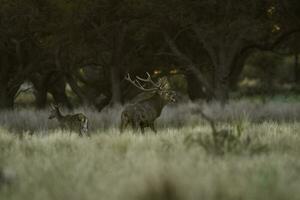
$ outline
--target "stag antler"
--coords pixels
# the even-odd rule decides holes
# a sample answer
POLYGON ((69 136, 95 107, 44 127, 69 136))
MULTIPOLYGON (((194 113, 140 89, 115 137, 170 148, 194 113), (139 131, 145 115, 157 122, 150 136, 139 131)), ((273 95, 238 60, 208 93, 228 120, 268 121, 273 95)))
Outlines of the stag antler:
POLYGON ((157 88, 161 88, 162 84, 159 84, 159 85, 155 83, 152 79, 150 74, 147 72, 146 71, 147 77, 146 79, 145 79, 138 76, 136 76, 137 79, 144 82, 148 82, 152 84, 153 86, 157 88))
MULTIPOLYGON (((156 88, 144 88, 141 83, 137 80, 132 80, 129 73, 125 76, 125 80, 129 81, 129 82, 135 86, 137 88, 143 91, 149 92, 157 90, 159 88, 154 87, 156 88)), ((137 79, 140 79, 138 76, 137 79)), ((149 81, 144 81, 147 82, 149 81)), ((151 77, 150 78, 151 80, 151 77)))
POLYGON ((51 109, 56 110, 54 109, 58 109, 63 105, 55 103, 53 103, 55 104, 51 103, 50 106, 51 109))

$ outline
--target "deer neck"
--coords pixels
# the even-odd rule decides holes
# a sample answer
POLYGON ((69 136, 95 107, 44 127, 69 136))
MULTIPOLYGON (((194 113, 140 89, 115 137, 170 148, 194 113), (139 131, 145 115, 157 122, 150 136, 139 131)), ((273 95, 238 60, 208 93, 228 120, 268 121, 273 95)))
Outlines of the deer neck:
POLYGON ((156 110, 158 114, 160 114, 163 108, 166 104, 166 102, 159 96, 161 95, 156 94, 151 98, 151 102, 154 107, 156 110))
POLYGON ((64 117, 61 113, 59 109, 57 109, 56 112, 56 117, 58 121, 62 120, 64 117))

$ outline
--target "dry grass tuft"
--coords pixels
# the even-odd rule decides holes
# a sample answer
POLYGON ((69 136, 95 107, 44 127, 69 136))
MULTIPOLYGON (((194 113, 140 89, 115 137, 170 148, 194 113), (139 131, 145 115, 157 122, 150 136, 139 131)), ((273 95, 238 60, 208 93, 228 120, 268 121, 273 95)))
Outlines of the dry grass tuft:
MULTIPOLYGON (((205 123, 201 116, 199 110, 204 112, 213 118, 216 122, 237 123, 241 121, 247 121, 257 123, 261 123, 266 121, 279 122, 292 122, 300 120, 300 103, 270 102, 265 104, 247 100, 242 100, 238 101, 233 101, 224 107, 217 103, 212 103, 208 104, 204 103, 200 104, 194 103, 187 103, 167 106, 163 111, 161 116, 156 120, 157 127, 161 129, 174 128, 181 128, 185 126, 196 126, 200 123, 205 123)), ((47 134, 48 130, 54 131, 58 126, 56 120, 48 120, 48 110, 37 110, 26 108, 24 109, 20 108, 13 111, 0 111, 0 126, 6 128, 12 132, 25 133, 23 132, 32 133, 37 132, 40 134, 47 134)), ((123 107, 118 107, 107 109, 105 109, 100 113, 93 109, 85 107, 75 110, 73 113, 83 112, 89 118, 90 122, 90 128, 92 132, 102 131, 106 131, 113 128, 118 129, 120 122, 120 117, 123 107)))
POLYGON ((298 104, 282 105, 285 110, 272 103, 260 106, 253 112, 252 102, 233 102, 223 109, 216 104, 202 105, 203 112, 212 117, 215 124, 215 133, 199 111, 199 106, 191 103, 167 108, 158 120, 159 130, 157 135, 147 130, 145 135, 133 133, 131 129, 120 135, 118 128, 118 116, 122 108, 117 108, 98 113, 86 108, 82 108, 77 111, 86 113, 90 118, 92 127, 92 134, 90 138, 80 137, 75 133, 63 131, 56 129, 56 122, 47 122, 47 111, 36 111, 29 109, 23 109, 2 112, 0 118, 0 198, 7 200, 52 200, 77 199, 96 200, 100 199, 111 200, 171 199, 180 200, 205 199, 209 200, 222 199, 254 199, 258 200, 273 199, 285 199, 294 200, 299 199, 300 194, 299 190, 300 180, 299 174, 300 164, 298 157, 300 153, 299 114, 294 113, 298 108, 298 104), (268 149, 267 153, 259 153, 253 152, 254 147, 261 144, 266 145, 268 149), (189 137, 195 139, 188 148, 184 140, 189 137), (226 139, 217 140, 218 134, 227 134, 226 139), (266 110, 272 113, 268 119, 267 115, 266 110), (246 144, 248 136, 251 140, 250 144, 246 144), (291 108, 295 110, 288 116, 291 108), (197 138, 202 138, 198 145, 197 138), (214 151, 220 154, 210 153, 214 151), (261 117, 259 121, 256 117, 261 117))

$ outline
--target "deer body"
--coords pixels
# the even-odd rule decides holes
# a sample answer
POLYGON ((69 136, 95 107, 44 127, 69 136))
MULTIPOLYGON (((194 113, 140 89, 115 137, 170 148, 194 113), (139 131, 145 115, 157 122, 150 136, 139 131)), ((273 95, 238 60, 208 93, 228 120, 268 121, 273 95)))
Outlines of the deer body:
POLYGON ((88 118, 84 115, 80 113, 72 115, 62 115, 62 114, 59 109, 58 106, 53 106, 49 118, 50 119, 56 118, 59 123, 60 128, 72 131, 79 133, 80 136, 86 135, 89 136, 88 129, 88 118))
MULTIPOLYGON (((121 133, 130 124, 136 131, 139 127, 141 130, 144 134, 144 128, 150 127, 152 131, 157 132, 154 125, 155 120, 159 117, 165 105, 170 102, 175 102, 175 92, 168 90, 164 90, 159 87, 152 91, 154 93, 150 98, 143 100, 134 104, 126 106, 121 115, 121 133)), ((141 87, 141 89, 144 89, 139 82, 137 86, 141 87)), ((130 81, 134 84, 135 82, 131 81, 129 76, 130 81)), ((149 80, 150 75, 148 75, 149 80)), ((146 79, 141 79, 144 80, 146 79)))

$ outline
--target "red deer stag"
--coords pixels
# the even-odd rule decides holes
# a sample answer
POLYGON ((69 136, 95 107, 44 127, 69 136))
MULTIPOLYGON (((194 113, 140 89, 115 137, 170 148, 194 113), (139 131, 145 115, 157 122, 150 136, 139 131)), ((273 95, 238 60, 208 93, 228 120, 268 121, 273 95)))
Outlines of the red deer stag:
POLYGON ((130 124, 135 131, 140 128, 142 133, 144 133, 144 128, 149 127, 156 133, 157 131, 154 125, 154 122, 160 115, 164 106, 170 102, 176 102, 176 95, 175 91, 173 91, 165 87, 167 85, 162 82, 156 84, 152 79, 149 73, 146 73, 148 78, 144 79, 137 76, 135 80, 132 80, 129 74, 124 79, 128 81, 134 86, 142 91, 152 93, 151 97, 140 101, 134 104, 129 105, 125 107, 121 115, 121 124, 120 129, 121 133, 130 124), (145 88, 141 82, 150 84, 153 87, 149 88, 145 88))

